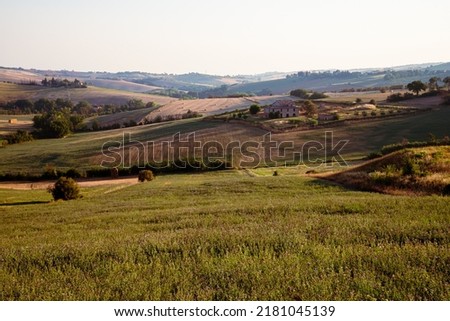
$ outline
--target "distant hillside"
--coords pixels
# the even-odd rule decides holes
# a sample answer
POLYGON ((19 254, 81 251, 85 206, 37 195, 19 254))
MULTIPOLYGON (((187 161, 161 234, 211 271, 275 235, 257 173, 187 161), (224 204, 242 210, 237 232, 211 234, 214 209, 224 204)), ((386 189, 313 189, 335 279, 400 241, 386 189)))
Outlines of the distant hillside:
POLYGON ((87 88, 72 89, 60 88, 51 88, 40 86, 34 86, 5 83, 0 83, 0 102, 6 102, 19 99, 23 99, 36 100, 42 98, 55 99, 59 98, 68 99, 75 103, 79 101, 87 101, 94 105, 99 104, 115 104, 119 105, 127 102, 131 99, 140 99, 145 103, 152 101, 158 104, 163 105, 177 100, 173 98, 162 96, 139 93, 135 93, 124 91, 102 88, 91 86, 87 88))
POLYGON ((107 88, 140 93, 150 93, 159 90, 164 89, 161 87, 151 86, 132 82, 123 80, 118 80, 96 79, 90 79, 80 78, 80 80, 86 81, 89 85, 93 85, 97 87, 107 88))
POLYGON ((450 75, 450 62, 445 63, 429 63, 373 69, 373 68, 344 71, 334 70, 290 72, 270 72, 253 75, 224 76, 203 74, 194 72, 180 75, 174 74, 159 74, 136 71, 130 71, 113 73, 107 72, 85 72, 62 70, 58 71, 48 70, 25 70, 21 68, 0 68, 0 81, 5 81, 18 83, 41 80, 45 77, 49 78, 53 77, 62 79, 66 78, 72 80, 76 78, 87 82, 99 87, 145 93, 156 91, 167 94, 169 90, 186 92, 191 92, 191 97, 214 97, 232 95, 244 93, 254 95, 285 94, 294 89, 301 88, 323 91, 339 91, 343 89, 387 86, 398 85, 404 85, 414 80, 421 80, 427 83, 430 77, 444 78, 450 75))
POLYGON ((30 71, 27 71, 19 69, 14 69, 0 68, 0 82, 4 82, 23 83, 32 81, 36 81, 40 82, 43 78, 41 76, 34 73, 30 71))
POLYGON ((438 77, 442 79, 450 75, 449 63, 423 69, 403 70, 394 70, 390 69, 377 71, 363 72, 349 72, 335 71, 311 73, 305 72, 301 72, 287 76, 283 79, 234 85, 227 88, 227 94, 246 93, 258 94, 260 92, 276 94, 284 94, 288 93, 292 90, 300 88, 322 91, 338 91, 351 88, 356 88, 379 87, 397 85, 404 85, 415 80, 420 80, 426 83, 432 77, 438 77))

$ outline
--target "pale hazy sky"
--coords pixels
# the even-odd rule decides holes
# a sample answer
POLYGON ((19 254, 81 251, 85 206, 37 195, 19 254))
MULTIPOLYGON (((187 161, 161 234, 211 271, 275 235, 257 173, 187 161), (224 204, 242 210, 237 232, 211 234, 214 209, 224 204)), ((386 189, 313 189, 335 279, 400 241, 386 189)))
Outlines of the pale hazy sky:
POLYGON ((88 71, 123 71, 136 70, 160 73, 200 72, 214 74, 246 74, 270 71, 288 71, 335 68, 342 69, 391 66, 415 63, 450 61, 450 0, 340 0, 273 0, 164 0, 159 1, 149 0, 40 0, 0 0, 0 66, 46 69, 62 69, 88 71))

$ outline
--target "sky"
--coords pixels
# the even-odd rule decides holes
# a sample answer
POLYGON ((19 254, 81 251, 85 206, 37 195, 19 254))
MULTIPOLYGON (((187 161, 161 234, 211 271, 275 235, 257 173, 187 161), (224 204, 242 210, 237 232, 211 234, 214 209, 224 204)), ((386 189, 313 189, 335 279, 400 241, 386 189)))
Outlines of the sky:
POLYGON ((196 72, 223 75, 252 74, 274 71, 291 71, 329 69, 350 69, 376 67, 388 67, 408 64, 450 61, 450 0, 310 0, 130 0, 126 1, 112 0, 0 0, 0 66, 58 70, 97 71, 142 71, 156 73, 179 73, 196 72))

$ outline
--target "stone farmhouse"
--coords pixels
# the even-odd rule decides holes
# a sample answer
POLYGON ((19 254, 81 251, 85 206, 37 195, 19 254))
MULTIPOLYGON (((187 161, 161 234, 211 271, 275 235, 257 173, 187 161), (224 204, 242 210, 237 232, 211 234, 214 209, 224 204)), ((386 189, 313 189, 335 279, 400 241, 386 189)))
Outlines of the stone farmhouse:
POLYGON ((279 101, 275 101, 273 104, 264 107, 264 116, 268 118, 271 113, 273 114, 277 114, 278 113, 280 118, 295 117, 299 116, 300 114, 300 107, 296 106, 295 102, 291 100, 277 100, 279 101))

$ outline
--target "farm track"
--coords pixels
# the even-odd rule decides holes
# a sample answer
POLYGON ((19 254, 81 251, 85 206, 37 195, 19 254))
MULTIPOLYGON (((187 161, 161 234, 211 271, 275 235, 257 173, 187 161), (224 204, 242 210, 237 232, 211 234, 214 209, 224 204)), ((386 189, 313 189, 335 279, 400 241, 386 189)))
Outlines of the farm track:
MULTIPOLYGON (((80 187, 94 187, 98 186, 121 185, 133 185, 138 183, 137 177, 127 177, 116 179, 89 179, 79 180, 78 183, 80 187)), ((12 182, 4 182, 0 183, 0 189, 25 190, 38 190, 47 189, 49 185, 53 185, 55 181, 28 182, 10 181, 12 182)), ((110 193, 119 189, 124 188, 122 187, 112 189, 104 193, 110 193)))

